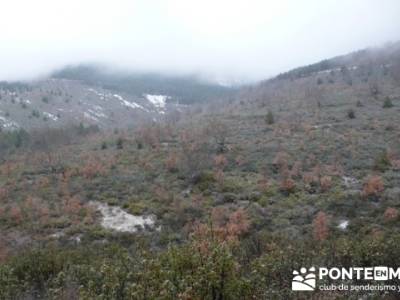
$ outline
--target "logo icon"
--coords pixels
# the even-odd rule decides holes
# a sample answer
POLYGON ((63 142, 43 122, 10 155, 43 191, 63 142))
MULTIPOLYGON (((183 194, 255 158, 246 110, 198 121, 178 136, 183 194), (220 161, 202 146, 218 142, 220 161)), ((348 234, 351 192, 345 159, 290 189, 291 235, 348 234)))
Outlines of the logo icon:
POLYGON ((388 267, 384 267, 380 266, 382 267, 374 267, 374 280, 379 281, 384 281, 389 279, 389 272, 388 267))
POLYGON ((302 267, 299 274, 299 272, 295 270, 293 271, 292 288, 293 291, 312 291, 314 290, 316 286, 316 282, 315 267, 312 267, 307 270, 306 268, 302 267))

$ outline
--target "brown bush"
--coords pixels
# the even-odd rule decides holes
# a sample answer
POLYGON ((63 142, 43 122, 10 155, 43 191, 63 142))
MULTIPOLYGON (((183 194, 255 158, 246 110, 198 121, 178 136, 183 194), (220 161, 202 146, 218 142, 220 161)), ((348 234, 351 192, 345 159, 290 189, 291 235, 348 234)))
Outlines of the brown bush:
POLYGON ((64 201, 64 205, 63 210, 64 212, 70 215, 75 215, 79 214, 82 208, 82 205, 80 199, 76 196, 69 198, 64 201))
POLYGON ((5 200, 6 200, 9 194, 8 189, 4 187, 0 188, 0 201, 5 200))
POLYGON ((320 186, 322 191, 324 192, 329 190, 332 186, 332 178, 329 176, 323 176, 322 178, 321 176, 320 182, 320 186))
POLYGON ((204 130, 204 134, 212 139, 209 141, 214 145, 216 149, 215 149, 217 153, 223 153, 227 151, 228 149, 227 145, 227 141, 230 131, 228 126, 224 123, 217 119, 211 119, 207 125, 204 130))
POLYGON ((100 160, 96 159, 89 159, 80 170, 79 172, 83 177, 87 179, 91 179, 97 176, 102 176, 106 175, 107 171, 106 167, 100 160))
POLYGON ((391 166, 396 170, 400 170, 400 160, 396 160, 394 159, 392 160, 391 161, 391 166))
POLYGON ((165 202, 173 198, 166 188, 167 187, 161 186, 163 185, 159 185, 154 188, 154 193, 157 199, 163 202, 165 202))
POLYGON ((295 191, 296 185, 294 180, 290 178, 285 178, 281 181, 280 186, 280 190, 283 192, 287 193, 291 193, 295 191))
POLYGON ((50 183, 50 179, 47 177, 41 177, 38 181, 38 188, 41 189, 49 187, 50 183))
POLYGON ((161 141, 169 138, 169 137, 172 133, 172 129, 169 127, 163 127, 159 125, 149 124, 143 126, 136 131, 135 138, 138 145, 146 145, 151 147, 152 148, 159 150, 161 146, 161 141))
POLYGON ((293 165, 290 171, 290 176, 293 178, 297 178, 301 177, 302 171, 302 163, 300 161, 296 161, 293 165))
POLYGON ((9 254, 9 250, 7 246, 6 247, 6 242, 2 239, 0 239, 0 263, 4 262, 7 258, 9 254))
POLYGON ((65 168, 61 176, 61 180, 67 183, 69 182, 72 177, 78 175, 77 172, 77 170, 72 168, 65 168))
POLYGON ((312 172, 305 172, 302 177, 303 178, 303 182, 308 185, 309 185, 313 184, 318 183, 318 177, 312 172))
POLYGON ((267 177, 265 175, 262 179, 258 180, 257 184, 258 188, 259 191, 261 192, 265 192, 270 188, 271 184, 267 177))
POLYGON ((397 219, 399 214, 398 210, 395 208, 390 207, 386 209, 384 213, 384 220, 388 222, 388 221, 392 221, 397 219))
POLYGON ((210 226, 204 224, 198 223, 193 226, 194 228, 192 236, 198 241, 199 245, 198 245, 202 252, 207 252, 208 246, 208 239, 210 236, 216 239, 220 242, 236 243, 240 237, 249 231, 250 227, 250 221, 248 216, 245 210, 241 208, 230 214, 228 214, 228 210, 225 208, 213 208, 211 219, 212 218, 213 222, 210 226))
MULTIPOLYGON (((243 234, 247 233, 250 227, 250 222, 247 214, 243 208, 239 208, 238 210, 229 215, 228 220, 224 225, 214 226, 213 231, 218 240, 222 242, 226 241, 227 242, 232 242, 236 243, 243 234)), ((226 216, 222 215, 221 218, 226 216)), ((221 213, 224 213, 223 209, 221 213)))
POLYGON ((384 190, 384 185, 383 181, 381 177, 377 175, 373 175, 375 176, 368 176, 364 184, 363 191, 362 193, 364 197, 377 196, 379 196, 384 190))
POLYGON ((240 208, 230 215, 227 227, 229 235, 232 238, 236 238, 243 235, 243 234, 247 233, 250 227, 250 221, 248 216, 246 212, 243 208, 240 208))
POLYGON ((344 172, 342 166, 337 162, 336 162, 332 165, 323 165, 323 173, 330 176, 340 176, 344 174, 344 172))
POLYGON ((273 166, 276 171, 284 169, 287 169, 288 162, 289 158, 288 154, 284 152, 278 152, 275 157, 272 163, 273 166))
POLYGON ((228 162, 228 161, 224 155, 220 154, 214 157, 214 166, 218 169, 223 169, 227 166, 228 162))
POLYGON ((10 162, 6 162, 0 166, 0 174, 7 176, 5 177, 10 177, 12 172, 14 172, 17 168, 18 167, 17 163, 10 162))
POLYGON ((214 171, 214 178, 217 183, 221 186, 224 184, 225 180, 225 175, 223 171, 224 170, 219 169, 214 171))
POLYGON ((165 162, 165 166, 168 171, 171 172, 176 172, 178 169, 178 158, 176 153, 170 153, 167 158, 165 162))
POLYGON ((49 217, 50 211, 46 203, 44 202, 39 198, 28 196, 25 200, 22 206, 23 208, 24 214, 27 219, 31 221, 39 221, 43 224, 47 223, 49 217))
POLYGON ((180 142, 181 150, 179 163, 180 163, 179 169, 189 178, 209 168, 210 166, 210 152, 209 145, 207 140, 207 136, 193 130, 190 133, 187 129, 180 134, 180 142))
POLYGON ((96 209, 91 205, 85 205, 84 208, 85 212, 85 216, 83 220, 84 223, 88 225, 93 224, 95 219, 96 209))
POLYGON ((217 227, 224 226, 227 222, 229 219, 229 212, 227 207, 221 206, 216 207, 212 208, 211 215, 212 225, 213 227, 217 227))
POLYGON ((324 212, 320 211, 316 216, 313 221, 313 235, 315 240, 319 241, 323 241, 327 239, 329 234, 328 222, 328 218, 326 214, 324 212))
POLYGON ((21 210, 19 206, 15 205, 14 205, 10 208, 10 212, 9 213, 11 221, 15 223, 15 224, 19 224, 21 223, 23 219, 23 215, 21 210))
POLYGON ((235 159, 235 162, 237 166, 242 166, 245 162, 245 161, 244 157, 239 155, 239 157, 238 155, 235 159))
POLYGON ((197 208, 201 207, 205 200, 203 196, 200 194, 194 194, 194 196, 193 194, 191 198, 192 200, 193 206, 197 208))

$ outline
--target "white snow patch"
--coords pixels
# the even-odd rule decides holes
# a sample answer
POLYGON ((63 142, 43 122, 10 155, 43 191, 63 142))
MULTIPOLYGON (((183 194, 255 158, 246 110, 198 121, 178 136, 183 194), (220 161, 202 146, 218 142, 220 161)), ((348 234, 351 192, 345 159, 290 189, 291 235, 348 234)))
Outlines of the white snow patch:
POLYGON ((325 129, 332 128, 333 126, 333 124, 327 123, 328 124, 313 125, 312 128, 314 129, 318 129, 320 128, 325 129))
POLYGON ((88 109, 88 112, 93 115, 97 117, 98 118, 108 118, 104 113, 96 111, 90 110, 92 109, 88 109))
POLYGON ((98 92, 98 91, 92 88, 90 88, 87 90, 96 94, 96 95, 100 97, 101 100, 106 100, 106 96, 108 96, 104 93, 98 92))
POLYGON ((56 120, 60 119, 56 116, 52 114, 47 112, 43 112, 44 115, 50 119, 54 121, 58 121, 56 120))
POLYGON ((122 100, 123 104, 126 106, 130 107, 134 109, 139 108, 145 110, 147 110, 144 107, 134 102, 130 102, 125 100, 122 100))
POLYGON ((78 244, 81 243, 81 239, 83 235, 81 234, 77 234, 79 235, 76 235, 70 238, 70 240, 71 240, 78 244))
POLYGON ((144 107, 140 105, 135 102, 130 102, 126 100, 121 96, 117 94, 112 95, 123 103, 123 105, 124 105, 131 108, 135 109, 137 108, 147 111, 144 107))
POLYGON ((121 96, 117 94, 114 94, 113 96, 121 101, 124 101, 124 98, 121 96))
POLYGON ((7 119, 7 118, 0 116, 0 121, 2 121, 3 122, 2 127, 6 129, 17 129, 19 128, 19 124, 13 121, 7 119))
POLYGON ((55 239, 58 239, 64 236, 65 236, 65 232, 61 231, 59 231, 57 232, 52 234, 48 237, 55 239))
POLYGON ((99 110, 103 111, 104 109, 104 108, 98 105, 94 105, 93 108, 96 110, 101 111, 99 110))
POLYGON ((340 68, 334 68, 325 70, 322 71, 318 71, 317 74, 329 73, 332 72, 339 71, 342 69, 340 68))
POLYGON ((155 107, 159 109, 163 109, 165 108, 167 99, 171 98, 170 97, 165 95, 154 95, 146 94, 144 95, 147 100, 152 103, 155 107))
POLYGON ((87 112, 84 112, 84 117, 88 119, 94 120, 94 121, 98 122, 99 120, 97 117, 93 116, 87 112))
POLYGON ((337 227, 342 230, 346 230, 349 224, 349 221, 347 220, 342 220, 337 227))
POLYGON ((342 179, 344 183, 345 187, 349 188, 353 186, 358 184, 358 180, 356 178, 347 176, 343 176, 342 179))
POLYGON ((140 228, 145 229, 145 226, 154 227, 155 221, 155 216, 151 215, 147 216, 136 216, 128 213, 123 210, 119 207, 115 206, 110 206, 106 204, 98 202, 91 202, 101 213, 103 217, 101 225, 107 229, 112 229, 121 232, 136 232, 140 228))

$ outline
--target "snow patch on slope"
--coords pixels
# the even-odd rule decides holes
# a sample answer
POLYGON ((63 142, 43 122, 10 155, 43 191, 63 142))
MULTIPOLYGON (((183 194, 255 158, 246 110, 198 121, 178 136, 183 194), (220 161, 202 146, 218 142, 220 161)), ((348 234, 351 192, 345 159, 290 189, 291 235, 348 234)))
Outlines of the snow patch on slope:
POLYGON ((18 123, 15 122, 4 117, 0 116, 0 121, 4 124, 0 125, 0 126, 6 129, 10 129, 10 130, 14 129, 18 129, 20 127, 18 123))
POLYGON ((44 115, 48 118, 54 121, 57 121, 59 118, 56 116, 52 114, 47 112, 43 112, 43 116, 44 115))
POLYGON ((163 109, 165 108, 167 99, 171 98, 170 97, 165 95, 154 95, 146 94, 144 95, 147 100, 152 103, 155 107, 159 109, 163 109))
POLYGON ((123 210, 119 207, 114 206, 110 206, 106 204, 98 202, 91 202, 101 213, 103 217, 101 225, 105 228, 115 230, 121 232, 136 232, 140 228, 144 229, 147 227, 154 227, 155 221, 155 217, 151 215, 149 216, 136 216, 128 213, 123 210))
POLYGON ((135 102, 130 102, 126 100, 121 96, 117 94, 114 94, 113 96, 122 102, 125 106, 135 109, 137 108, 147 111, 144 107, 140 105, 135 102))
POLYGON ((344 185, 346 188, 350 188, 353 187, 359 183, 359 182, 356 178, 348 176, 342 176, 342 178, 344 185))
MULTIPOLYGON (((122 95, 116 94, 107 93, 102 93, 92 88, 89 88, 88 91, 92 92, 98 96, 102 100, 106 100, 110 98, 112 99, 113 97, 120 101, 124 106, 134 109, 141 109, 147 112, 149 112, 148 110, 141 105, 135 102, 132 102, 128 101, 121 96, 122 95)), ((102 110, 103 108, 99 106, 95 107, 96 110, 102 110)))
POLYGON ((96 95, 100 97, 101 100, 105 100, 106 98, 106 94, 99 92, 92 88, 90 88, 87 90, 96 94, 96 95))
POLYGON ((90 119, 97 122, 100 120, 96 117, 87 112, 84 112, 84 117, 88 119, 90 119))
POLYGON ((88 113, 91 114, 92 117, 93 115, 97 118, 108 118, 105 114, 99 111, 93 111, 95 110, 88 109, 88 113))
POLYGON ((342 220, 337 227, 342 230, 346 230, 349 224, 349 221, 347 220, 342 220))

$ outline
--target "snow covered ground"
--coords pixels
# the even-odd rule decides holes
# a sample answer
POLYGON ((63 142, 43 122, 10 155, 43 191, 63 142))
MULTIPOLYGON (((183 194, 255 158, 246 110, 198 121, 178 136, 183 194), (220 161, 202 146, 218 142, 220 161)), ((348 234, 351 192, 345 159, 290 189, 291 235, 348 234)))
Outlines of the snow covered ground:
POLYGON ((102 226, 107 229, 115 230, 121 232, 136 232, 140 228, 144 229, 147 227, 154 227, 155 221, 155 217, 151 215, 149 216, 136 216, 128 213, 123 210, 119 207, 115 206, 110 206, 106 204, 98 202, 91 202, 101 213, 103 217, 102 222, 102 226))
POLYGON ((135 109, 137 108, 147 111, 144 107, 140 105, 135 102, 130 102, 126 100, 121 96, 117 94, 112 95, 123 103, 122 104, 128 107, 135 109))
POLYGON ((342 220, 337 227, 342 230, 346 230, 349 224, 349 221, 347 220, 342 220))
POLYGON ((144 97, 151 103, 161 112, 159 113, 164 113, 164 112, 166 105, 166 101, 171 97, 164 95, 155 95, 145 94, 144 97))
POLYGON ((58 119, 58 117, 48 112, 43 112, 43 115, 50 119, 54 121, 57 121, 58 119))
POLYGON ((7 119, 7 118, 0 116, 0 128, 8 129, 12 130, 13 129, 18 129, 20 126, 15 122, 7 119))

